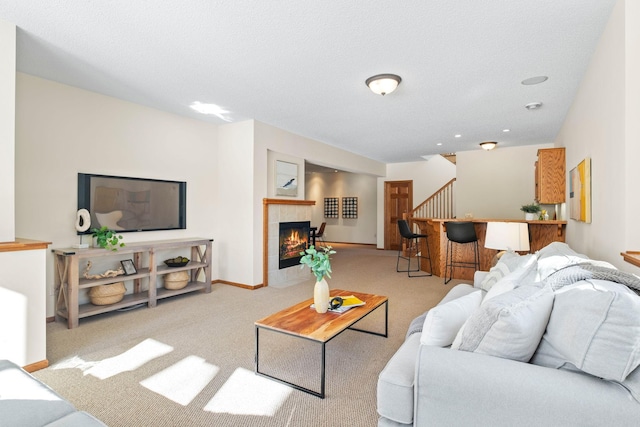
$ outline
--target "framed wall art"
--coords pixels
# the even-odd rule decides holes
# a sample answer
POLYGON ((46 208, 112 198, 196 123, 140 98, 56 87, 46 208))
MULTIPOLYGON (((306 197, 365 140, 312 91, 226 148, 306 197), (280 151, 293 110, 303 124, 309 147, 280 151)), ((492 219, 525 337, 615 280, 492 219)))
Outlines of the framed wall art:
POLYGON ((296 197, 298 194, 298 164, 276 160, 276 171, 275 184, 276 188, 275 195, 284 196, 296 197))
POLYGON ((342 217, 346 219, 358 219, 358 197, 342 197, 342 217))
POLYGON ((336 197, 329 198, 324 198, 324 218, 338 218, 339 210, 339 199, 336 197))
POLYGON ((570 191, 569 195, 570 201, 570 218, 579 221, 587 223, 591 223, 591 158, 586 158, 575 167, 570 172, 570 186, 569 184, 570 191))

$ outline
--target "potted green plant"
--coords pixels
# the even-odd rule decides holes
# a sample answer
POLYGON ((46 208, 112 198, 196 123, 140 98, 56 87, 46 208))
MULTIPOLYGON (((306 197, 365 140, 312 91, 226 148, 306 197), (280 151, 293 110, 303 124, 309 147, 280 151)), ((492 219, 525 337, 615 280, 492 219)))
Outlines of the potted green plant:
POLYGON ((524 205, 519 209, 525 212, 525 219, 528 220, 534 220, 538 218, 538 213, 539 213, 541 209, 540 205, 534 202, 534 203, 524 205))
POLYGON ((314 287, 314 307, 318 313, 325 313, 328 309, 330 299, 329 294, 329 288, 325 276, 331 279, 331 268, 330 255, 337 253, 330 246, 323 246, 321 251, 316 250, 313 244, 308 249, 300 253, 301 257, 300 262, 302 268, 308 266, 316 278, 316 283, 314 287))
POLYGON ((92 235, 96 240, 96 242, 99 247, 113 251, 117 251, 118 247, 124 247, 125 245, 122 241, 121 243, 122 236, 117 234, 115 231, 111 230, 106 226, 102 226, 101 228, 92 228, 92 235))

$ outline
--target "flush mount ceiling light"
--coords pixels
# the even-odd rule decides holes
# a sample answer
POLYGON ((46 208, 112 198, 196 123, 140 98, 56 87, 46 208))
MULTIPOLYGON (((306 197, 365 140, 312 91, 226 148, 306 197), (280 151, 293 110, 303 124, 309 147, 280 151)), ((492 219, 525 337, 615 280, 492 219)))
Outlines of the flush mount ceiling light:
POLYGON ((488 142, 483 142, 479 144, 482 148, 483 149, 487 151, 491 150, 495 148, 497 144, 497 142, 491 141, 486 141, 488 142))
POLYGON ((540 102, 531 102, 533 103, 526 104, 525 107, 526 109, 531 110, 539 109, 542 105, 542 103, 540 102))
POLYGON ((521 84, 526 85, 534 85, 539 84, 544 82, 549 78, 546 76, 538 76, 534 77, 528 78, 522 81, 521 84))
POLYGON ((375 93, 383 96, 394 91, 402 80, 400 76, 393 74, 380 74, 371 77, 366 80, 366 85, 375 93))

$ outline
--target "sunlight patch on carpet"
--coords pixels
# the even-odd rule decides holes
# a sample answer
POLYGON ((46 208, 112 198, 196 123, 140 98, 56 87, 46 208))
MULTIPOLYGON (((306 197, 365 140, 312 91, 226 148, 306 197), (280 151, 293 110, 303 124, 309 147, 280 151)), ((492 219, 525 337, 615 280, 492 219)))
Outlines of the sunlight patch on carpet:
POLYGON ((55 370, 64 369, 80 369, 81 371, 85 371, 94 366, 100 362, 89 361, 85 361, 78 356, 73 356, 73 357, 66 359, 52 365, 51 369, 55 370))
POLYGON ((152 339, 147 339, 132 348, 117 356, 105 359, 97 363, 85 371, 83 375, 91 375, 100 379, 105 379, 127 371, 132 371, 142 366, 150 361, 173 351, 173 347, 162 343, 152 339))
POLYGON ((224 413, 240 415, 273 416, 293 390, 287 386, 257 375, 250 371, 243 368, 238 368, 225 383, 211 400, 207 404, 203 410, 216 413, 224 413))
POLYGON ((144 380, 140 382, 142 386, 179 404, 185 406, 189 404, 219 372, 219 367, 206 362, 206 360, 196 356, 189 356, 184 359, 144 380))

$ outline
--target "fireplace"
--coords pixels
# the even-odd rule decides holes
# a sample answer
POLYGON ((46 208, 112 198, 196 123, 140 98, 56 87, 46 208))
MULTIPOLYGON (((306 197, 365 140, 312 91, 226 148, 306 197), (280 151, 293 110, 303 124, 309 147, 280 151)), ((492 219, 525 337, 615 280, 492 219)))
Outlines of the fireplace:
POLYGON ((287 268, 292 266, 299 265, 300 253, 308 248, 310 240, 310 221, 304 221, 302 222, 283 222, 279 223, 279 269, 287 268))

